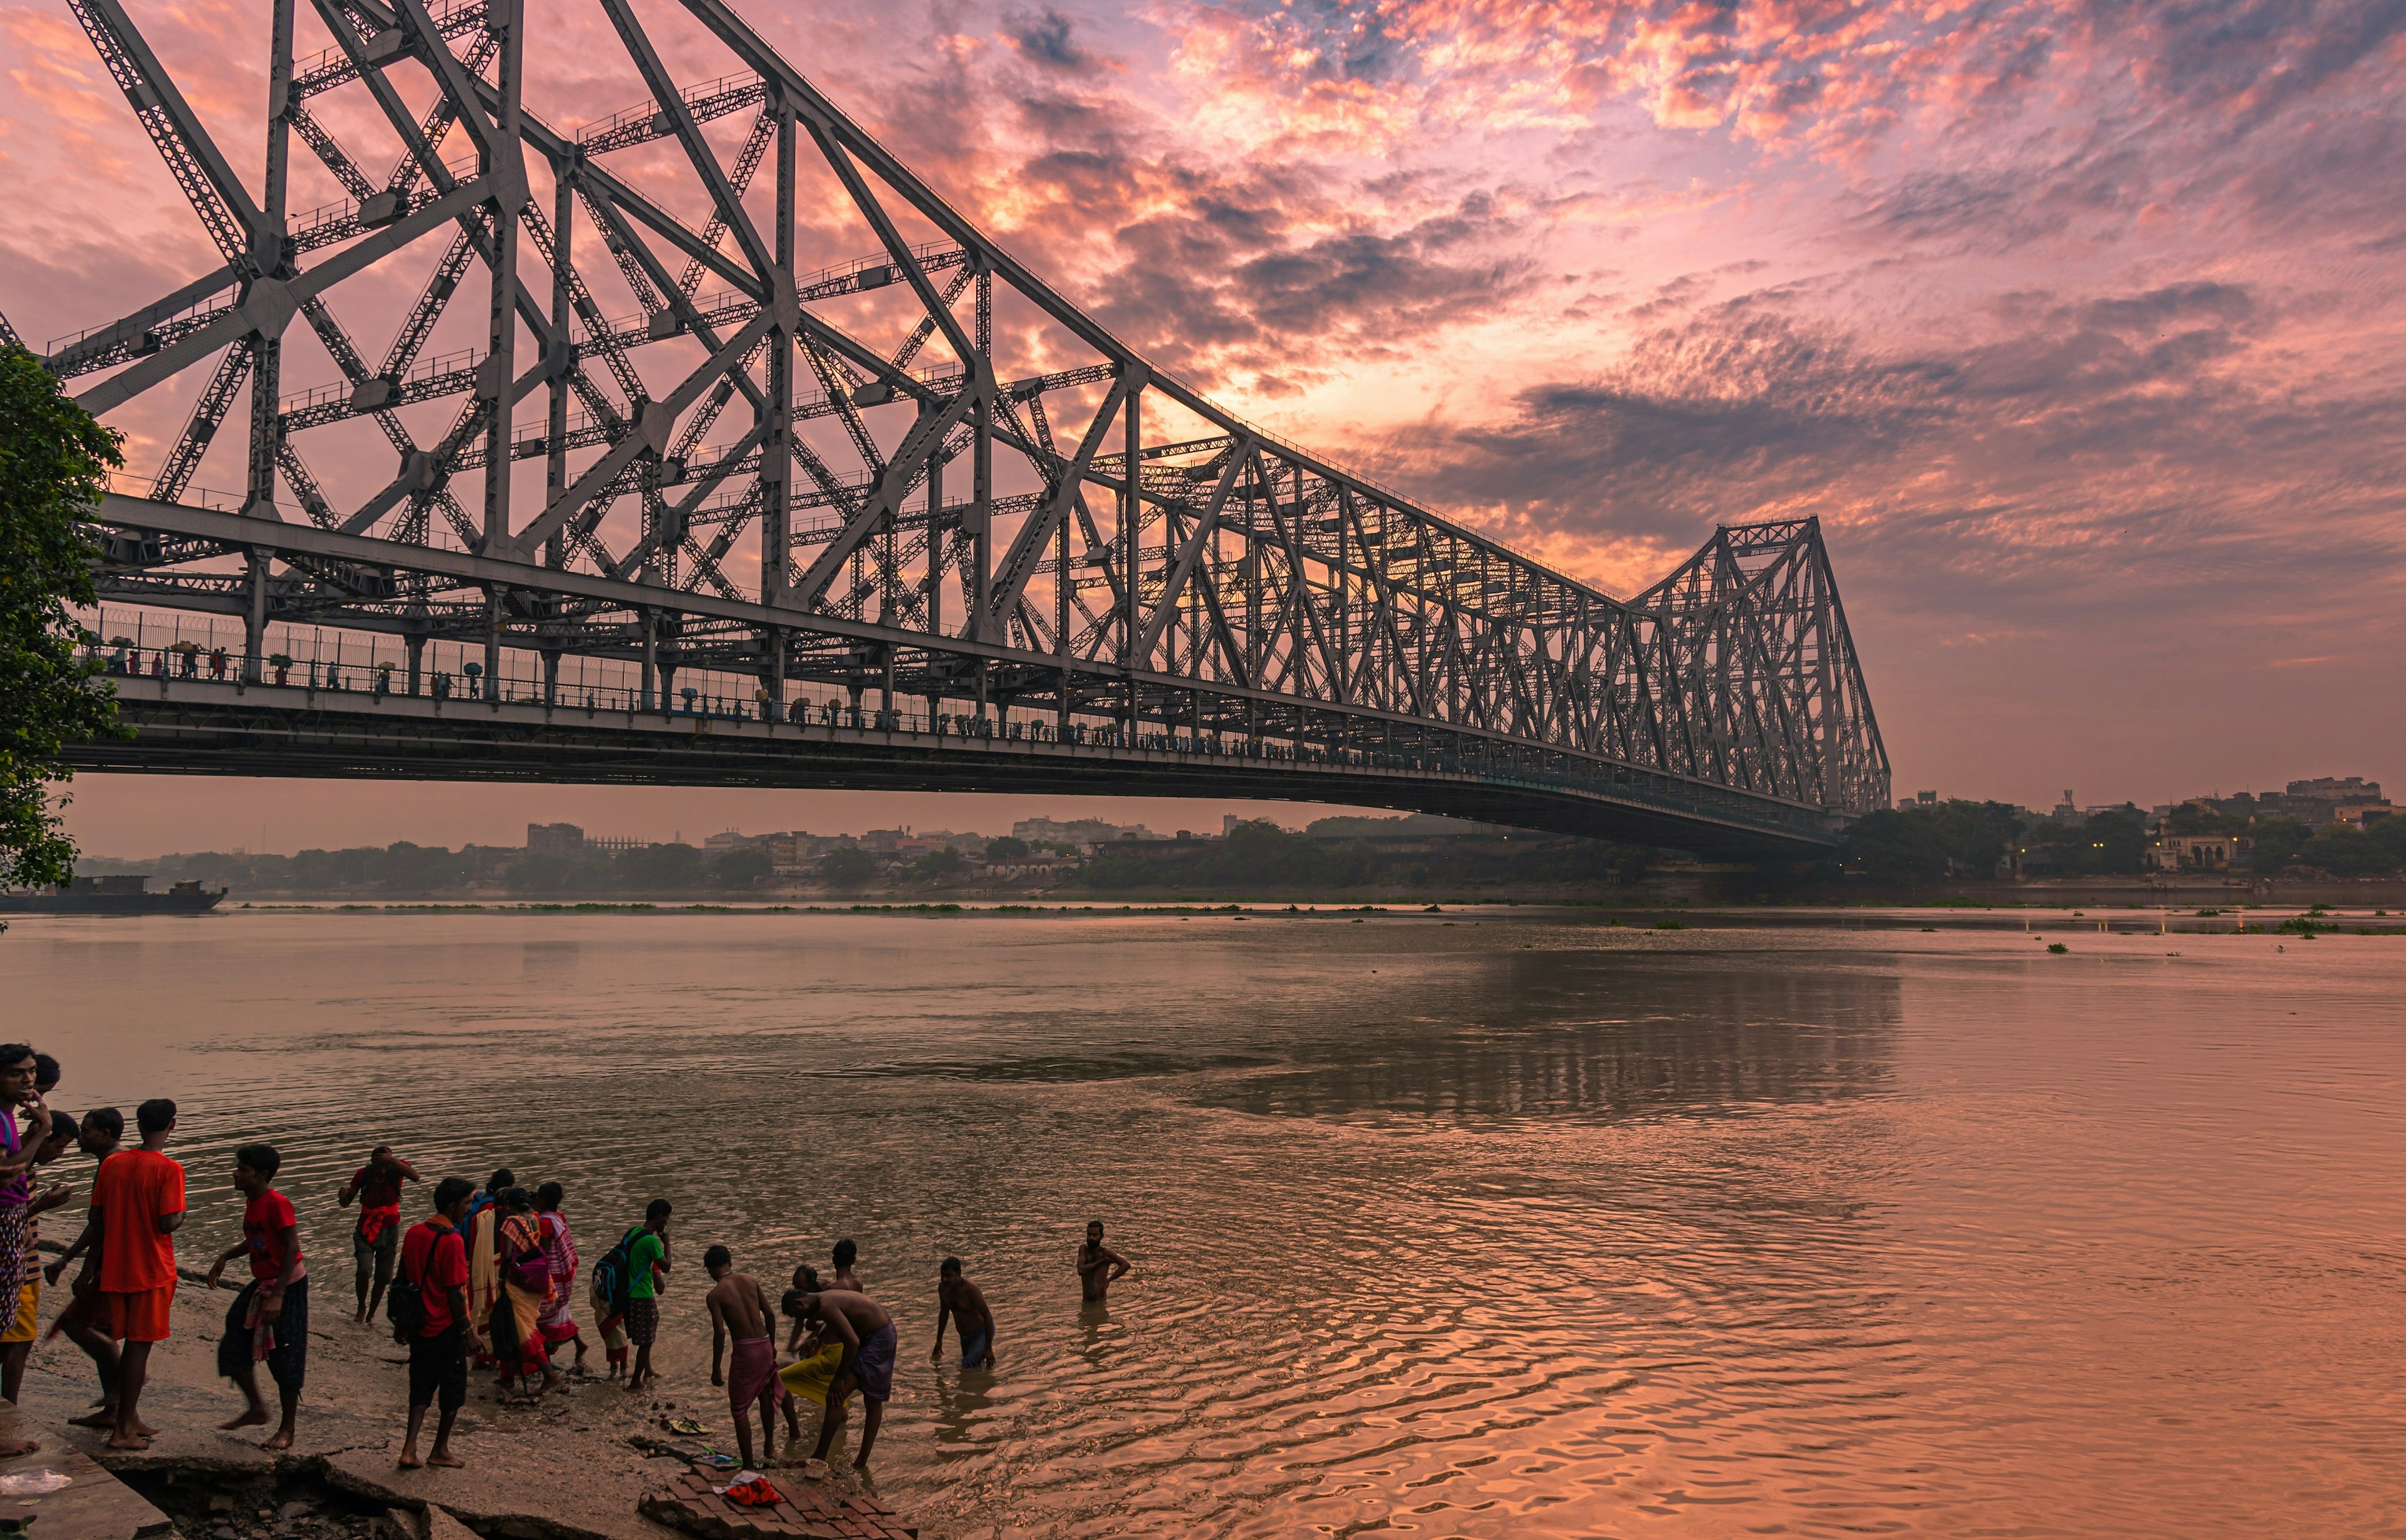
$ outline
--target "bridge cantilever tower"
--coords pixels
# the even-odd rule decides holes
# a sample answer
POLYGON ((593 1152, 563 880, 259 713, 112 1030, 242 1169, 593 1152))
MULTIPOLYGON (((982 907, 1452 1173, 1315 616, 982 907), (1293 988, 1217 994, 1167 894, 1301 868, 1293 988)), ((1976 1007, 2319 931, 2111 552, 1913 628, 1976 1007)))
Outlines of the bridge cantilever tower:
POLYGON ((299 53, 294 0, 273 0, 264 166, 247 178, 205 129, 119 0, 67 0, 214 242, 221 263, 151 305, 48 345, 44 362, 104 416, 185 373, 205 381, 153 477, 106 499, 103 599, 150 617, 106 645, 135 741, 84 750, 93 768, 326 775, 1068 788, 1302 798, 1407 807, 1698 848, 1806 853, 1889 797, 1889 769, 1816 523, 1730 527, 1656 588, 1619 602, 1278 438, 1149 364, 955 212, 717 0, 654 7, 680 58, 719 49, 725 72, 680 88, 630 0, 599 0, 643 104, 572 130, 521 0, 310 0, 315 54, 299 53), (248 417, 237 490, 197 488, 220 426, 248 417))

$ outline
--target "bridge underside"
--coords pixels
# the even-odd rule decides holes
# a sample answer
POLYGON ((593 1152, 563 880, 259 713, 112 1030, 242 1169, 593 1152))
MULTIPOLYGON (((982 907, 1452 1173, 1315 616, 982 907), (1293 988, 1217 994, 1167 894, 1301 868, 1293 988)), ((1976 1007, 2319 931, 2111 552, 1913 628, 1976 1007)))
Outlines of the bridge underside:
POLYGON ((769 722, 687 713, 389 696, 177 679, 126 681, 120 713, 137 732, 131 741, 79 745, 71 756, 79 770, 336 779, 389 779, 933 791, 1029 792, 1286 800, 1397 809, 1751 860, 1809 860, 1835 843, 1833 833, 1764 822, 1704 786, 1684 797, 1644 785, 1597 789, 1458 769, 1253 757, 1236 749, 1131 747, 929 733, 833 722, 769 722))

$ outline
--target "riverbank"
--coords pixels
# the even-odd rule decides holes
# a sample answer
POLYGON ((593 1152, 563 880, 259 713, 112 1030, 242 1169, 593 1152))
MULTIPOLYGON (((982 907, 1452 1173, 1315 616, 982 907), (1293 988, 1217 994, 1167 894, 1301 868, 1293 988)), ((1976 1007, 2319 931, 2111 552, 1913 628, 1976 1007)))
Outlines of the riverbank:
MULTIPOLYGON (((406 1414, 406 1357, 386 1327, 355 1324, 347 1258, 313 1276, 307 1376, 294 1448, 277 1454, 259 1448, 268 1429, 219 1430, 241 1408, 241 1394, 217 1375, 215 1352, 233 1292, 207 1290, 188 1275, 177 1291, 171 1337, 153 1350, 141 1413, 161 1433, 146 1452, 109 1451, 104 1432, 67 1426, 90 1406, 97 1385, 88 1360, 63 1337, 38 1345, 28 1369, 18 1419, 23 1435, 87 1456, 173 1519, 185 1540, 459 1540, 469 1534, 515 1540, 658 1540, 756 1533, 746 1525, 714 1520, 674 1489, 704 1447, 733 1446, 725 1398, 695 1368, 697 1344, 662 1342, 672 1374, 660 1394, 631 1395, 603 1379, 580 1380, 534 1405, 500 1401, 488 1374, 474 1374, 453 1441, 466 1469, 402 1471, 397 1464, 406 1414), (696 1438, 665 1428, 671 1418, 691 1418, 709 1431, 696 1438)), ((769 1474, 802 1508, 785 1516, 794 1528, 758 1532, 851 1540, 915 1534, 848 1475, 812 1483, 779 1466, 769 1474)), ((53 1289, 42 1299, 44 1330, 65 1293, 53 1289)), ((75 1540, 63 1527, 49 1540, 75 1540)))
MULTIPOLYGON (((1416 924, 1514 924, 1639 929, 2017 931, 2033 934, 2317 934, 2406 935, 2406 912, 2379 906, 2264 902, 2207 904, 2120 902, 2060 893, 2045 902, 1985 903, 1953 896, 1917 903, 1773 904, 1523 902, 1519 900, 1249 902, 1145 900, 1047 903, 934 900, 814 904, 464 902, 460 903, 304 901, 240 906, 206 916, 157 916, 142 924, 165 925, 230 918, 248 923, 365 916, 403 919, 472 916, 663 919, 774 917, 800 921, 867 918, 1052 921, 1160 919, 1318 923, 1377 920, 1416 924)), ((36 916, 17 923, 30 934, 72 933, 79 926, 125 925, 123 917, 36 916)))

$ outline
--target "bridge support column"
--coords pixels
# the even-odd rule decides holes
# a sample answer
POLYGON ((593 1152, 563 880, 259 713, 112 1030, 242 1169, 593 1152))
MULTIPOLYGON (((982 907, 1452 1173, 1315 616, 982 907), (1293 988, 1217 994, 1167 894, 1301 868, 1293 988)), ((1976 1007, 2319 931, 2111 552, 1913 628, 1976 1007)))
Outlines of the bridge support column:
POLYGON ((420 695, 422 686, 423 658, 426 638, 419 634, 411 634, 406 639, 406 693, 413 698, 420 695))
POLYGON ((482 681, 485 698, 489 700, 499 700, 502 696, 500 628, 501 624, 502 592, 497 588, 488 588, 486 599, 484 677, 482 681))
MULTIPOLYGON (((785 672, 785 653, 783 631, 771 629, 765 634, 770 657, 765 677, 772 707, 771 720, 782 721, 787 717, 787 689, 785 672)), ((792 131, 789 124, 785 130, 789 139, 792 131)))
POLYGON ((243 679, 246 684, 261 683, 268 597, 267 586, 269 558, 265 552, 254 549, 248 555, 247 604, 245 615, 245 657, 243 667, 243 679))
POLYGON ((557 704, 558 685, 560 653, 558 648, 546 648, 542 651, 543 673, 543 696, 545 706, 549 707, 557 704))
POLYGON ((639 708, 646 713, 654 709, 656 682, 658 665, 658 632, 655 613, 647 609, 642 613, 641 619, 643 651, 640 676, 639 708))

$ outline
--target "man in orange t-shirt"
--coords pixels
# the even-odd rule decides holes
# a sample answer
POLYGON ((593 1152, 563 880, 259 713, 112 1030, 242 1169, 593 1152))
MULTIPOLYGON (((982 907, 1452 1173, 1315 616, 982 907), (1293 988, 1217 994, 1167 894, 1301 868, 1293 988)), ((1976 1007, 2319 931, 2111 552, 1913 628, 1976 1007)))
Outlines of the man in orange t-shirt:
POLYGON ((141 1104, 136 1116, 141 1143, 136 1150, 122 1150, 103 1165, 94 1180, 86 1235, 98 1234, 101 1321, 123 1346, 120 1363, 117 1420, 107 1448, 143 1450, 156 1432, 139 1420, 137 1406, 152 1343, 167 1338, 177 1280, 173 1234, 184 1222, 186 1206, 184 1168, 162 1152, 177 1123, 175 1102, 159 1097, 141 1104))

